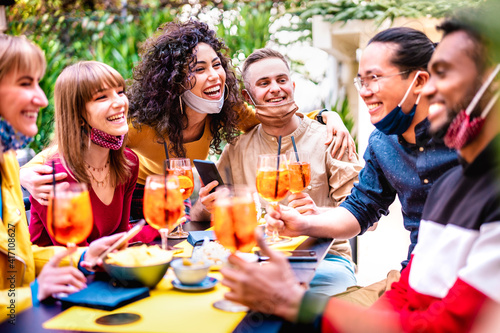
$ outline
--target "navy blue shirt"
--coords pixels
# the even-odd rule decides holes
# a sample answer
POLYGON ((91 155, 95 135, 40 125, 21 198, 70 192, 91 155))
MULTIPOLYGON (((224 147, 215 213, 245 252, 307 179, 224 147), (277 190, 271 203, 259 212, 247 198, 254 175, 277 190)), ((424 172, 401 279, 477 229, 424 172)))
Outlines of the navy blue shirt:
POLYGON ((361 227, 361 234, 379 220, 381 216, 389 213, 388 207, 392 204, 397 194, 401 203, 404 226, 410 233, 411 244, 409 248, 407 260, 402 262, 403 269, 407 264, 411 254, 417 242, 419 225, 425 201, 432 185, 440 176, 458 164, 458 156, 455 150, 447 148, 442 142, 438 142, 427 133, 431 123, 426 119, 415 126, 416 144, 410 144, 399 135, 386 135, 376 129, 370 134, 368 147, 364 155, 365 165, 359 175, 359 183, 355 183, 351 193, 340 206, 350 211, 357 219, 361 227))

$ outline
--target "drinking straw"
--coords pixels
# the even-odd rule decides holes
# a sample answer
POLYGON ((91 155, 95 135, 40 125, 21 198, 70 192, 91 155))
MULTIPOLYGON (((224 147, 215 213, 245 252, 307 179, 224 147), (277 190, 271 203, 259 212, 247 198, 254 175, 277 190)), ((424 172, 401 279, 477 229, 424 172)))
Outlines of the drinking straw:
POLYGON ((163 144, 166 158, 167 161, 169 161, 169 157, 168 148, 166 143, 164 140, 163 144))
POLYGON ((52 178, 53 194, 51 210, 52 216, 52 229, 54 233, 54 237, 55 239, 55 234, 57 229, 55 227, 55 216, 56 192, 56 188, 55 169, 55 160, 52 160, 52 178))
POLYGON ((164 185, 165 187, 164 192, 164 196, 165 204, 166 206, 167 190, 167 176, 168 172, 167 172, 169 165, 169 159, 168 148, 165 140, 163 143, 163 145, 165 153, 166 159, 164 162, 164 185))
POLYGON ((165 220, 168 219, 167 212, 168 212, 167 207, 167 174, 168 174, 167 170, 167 166, 169 162, 168 157, 164 162, 164 208, 165 220))
POLYGON ((276 174, 275 193, 275 198, 278 197, 278 193, 279 175, 280 157, 281 148, 281 144, 282 136, 279 136, 278 143, 277 162, 276 174))
POLYGON ((56 185, 55 187, 56 184, 55 173, 55 162, 54 160, 50 161, 52 162, 52 183, 54 195, 55 198, 56 185))
POLYGON ((292 142, 296 157, 297 162, 299 162, 299 156, 295 141, 294 136, 291 136, 291 138, 292 142))
MULTIPOLYGON (((291 136, 292 142, 294 149, 296 157, 297 162, 301 162, 299 160, 299 156, 296 145, 295 141, 294 136, 291 136)), ((305 175, 304 174, 303 167, 302 163, 299 163, 299 167, 300 169, 303 186, 305 187, 306 183, 305 175)))

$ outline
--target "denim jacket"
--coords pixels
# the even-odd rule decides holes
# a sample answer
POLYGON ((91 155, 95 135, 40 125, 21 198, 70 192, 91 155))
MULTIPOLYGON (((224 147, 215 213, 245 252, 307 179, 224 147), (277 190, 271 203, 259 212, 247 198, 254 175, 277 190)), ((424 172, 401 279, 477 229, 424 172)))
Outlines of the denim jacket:
POLYGON ((359 183, 355 183, 351 193, 341 205, 352 213, 358 221, 361 227, 361 234, 381 218, 381 214, 385 215, 389 213, 388 207, 393 203, 397 194, 401 203, 404 226, 410 233, 411 244, 409 248, 407 260, 402 262, 403 269, 407 264, 411 253, 417 242, 419 225, 425 201, 432 185, 442 174, 458 164, 458 156, 456 151, 448 148, 442 142, 438 142, 429 135, 428 131, 430 124, 426 118, 415 127, 416 144, 410 144, 399 135, 386 135, 375 129, 370 136, 368 147, 364 155, 365 165, 359 175, 359 183))

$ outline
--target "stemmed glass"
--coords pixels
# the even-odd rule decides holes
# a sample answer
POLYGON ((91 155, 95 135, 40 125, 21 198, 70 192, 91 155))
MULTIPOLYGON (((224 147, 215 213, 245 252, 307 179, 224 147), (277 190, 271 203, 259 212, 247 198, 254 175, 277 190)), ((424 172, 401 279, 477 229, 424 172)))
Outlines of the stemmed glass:
POLYGON ((291 150, 286 153, 288 165, 289 174, 290 178, 290 186, 289 191, 293 193, 299 193, 305 189, 309 184, 311 180, 311 173, 310 156, 308 152, 298 151, 298 152, 291 150))
MULTIPOLYGON (((218 241, 233 254, 237 252, 250 252, 256 244, 254 232, 257 225, 257 219, 256 208, 253 195, 254 192, 248 186, 242 185, 236 185, 230 186, 226 185, 224 186, 219 186, 216 191, 217 195, 214 203, 214 207, 212 219, 212 225, 218 241)), ((213 306, 221 310, 233 312, 248 311, 246 306, 224 299, 213 302, 213 306)))
POLYGON ((168 175, 149 175, 146 180, 143 210, 145 218, 149 225, 159 230, 162 242, 162 249, 167 250, 167 237, 169 230, 173 230, 179 222, 179 218, 184 214, 184 207, 177 177, 168 175))
MULTIPOLYGON (((61 184, 57 184, 49 197, 47 216, 47 228, 50 235, 59 243, 66 245, 67 248, 73 247, 87 239, 93 228, 93 218, 89 192, 86 184, 82 183, 73 183, 68 186, 61 184)), ((72 266, 74 265, 72 256, 70 256, 70 261, 72 266)))
MULTIPOLYGON (((181 191, 183 200, 185 200, 189 198, 193 192, 194 188, 194 181, 191 163, 190 159, 186 158, 172 158, 166 160, 167 173, 170 175, 174 175, 178 177, 180 190, 181 191)), ((172 231, 168 236, 168 238, 176 239, 185 238, 189 237, 189 233, 183 230, 182 223, 179 223, 177 229, 172 231)))
MULTIPOLYGON (((282 154, 278 155, 270 154, 258 155, 258 167, 256 181, 256 188, 261 197, 265 199, 276 210, 280 209, 278 202, 287 196, 290 185, 289 176, 289 171, 287 167, 287 163, 286 156, 282 154)), ((289 241, 291 238, 280 236, 277 230, 273 230, 271 239, 266 239, 267 243, 274 244, 289 241)))

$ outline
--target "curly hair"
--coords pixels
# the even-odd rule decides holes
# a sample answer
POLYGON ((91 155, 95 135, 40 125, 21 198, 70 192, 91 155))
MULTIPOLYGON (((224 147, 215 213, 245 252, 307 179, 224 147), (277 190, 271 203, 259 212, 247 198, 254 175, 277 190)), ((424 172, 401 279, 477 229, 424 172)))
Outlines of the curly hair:
POLYGON ((209 28, 207 24, 193 20, 183 23, 170 22, 159 27, 157 33, 145 41, 141 47, 140 54, 141 60, 133 70, 133 79, 128 90, 130 105, 129 117, 134 127, 140 130, 143 124, 155 129, 159 142, 164 142, 166 137, 170 141, 169 150, 179 157, 186 157, 182 131, 189 126, 188 118, 181 108, 179 98, 181 94, 193 87, 195 83, 193 70, 197 60, 195 49, 199 43, 205 43, 211 46, 219 58, 226 73, 227 92, 222 110, 217 114, 210 114, 210 129, 213 138, 209 147, 216 153, 221 153, 220 145, 223 140, 232 144, 239 133, 237 126, 239 114, 234 109, 242 104, 239 97, 238 82, 231 64, 230 58, 225 55, 227 48, 222 40, 217 38, 214 31, 209 28))

